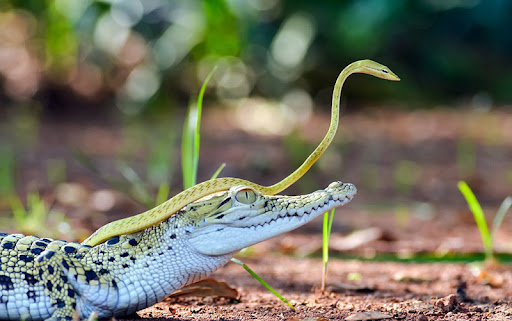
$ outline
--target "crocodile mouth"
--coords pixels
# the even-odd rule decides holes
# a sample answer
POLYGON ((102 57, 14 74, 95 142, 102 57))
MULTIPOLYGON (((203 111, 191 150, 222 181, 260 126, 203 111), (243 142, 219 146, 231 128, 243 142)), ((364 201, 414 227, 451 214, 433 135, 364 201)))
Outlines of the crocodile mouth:
POLYGON ((213 224, 201 227, 191 235, 188 243, 199 252, 205 255, 221 255, 236 252, 244 248, 293 230, 309 222, 320 215, 334 208, 342 206, 351 201, 357 192, 356 188, 351 184, 336 182, 325 189, 317 191, 307 195, 297 196, 267 196, 265 202, 258 205, 258 210, 254 207, 227 214, 223 221, 217 221, 213 224))
MULTIPOLYGON (((265 227, 288 220, 290 223, 294 222, 299 224, 308 222, 312 216, 324 213, 334 208, 340 207, 351 201, 356 194, 348 195, 341 198, 336 198, 331 195, 324 201, 306 208, 290 209, 283 209, 277 212, 271 209, 265 211, 261 214, 253 218, 249 218, 249 221, 260 220, 264 217, 270 218, 264 221, 254 224, 247 225, 247 224, 233 224, 232 227, 247 228, 259 229, 265 227)), ((247 220, 247 217, 239 217, 239 223, 247 220)))

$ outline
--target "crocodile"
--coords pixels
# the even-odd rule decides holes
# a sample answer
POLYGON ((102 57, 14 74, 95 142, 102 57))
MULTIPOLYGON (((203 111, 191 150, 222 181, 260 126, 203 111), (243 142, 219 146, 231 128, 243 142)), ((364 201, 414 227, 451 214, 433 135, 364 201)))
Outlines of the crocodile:
POLYGON ((94 246, 19 234, 0 233, 0 320, 71 320, 75 318, 85 319, 94 312, 100 319, 130 315, 163 299, 177 289, 205 277, 228 262, 241 249, 294 229, 305 224, 326 211, 344 205, 356 195, 356 187, 350 183, 333 182, 326 188, 306 195, 292 196, 262 194, 247 186, 235 186, 226 191, 215 193, 185 206, 179 212, 162 222, 135 233, 112 237, 104 243, 94 246))

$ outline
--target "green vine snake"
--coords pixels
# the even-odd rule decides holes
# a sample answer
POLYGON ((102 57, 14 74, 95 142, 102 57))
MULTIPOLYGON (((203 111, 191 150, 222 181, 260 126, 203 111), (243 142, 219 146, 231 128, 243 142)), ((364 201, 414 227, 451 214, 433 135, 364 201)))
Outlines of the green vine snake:
POLYGON ((355 73, 362 73, 388 80, 397 81, 401 80, 390 69, 383 65, 370 60, 361 60, 352 63, 342 70, 338 77, 334 87, 332 98, 332 106, 330 126, 324 138, 317 147, 303 163, 291 174, 279 182, 270 186, 263 186, 243 179, 226 177, 209 180, 198 184, 181 192, 162 204, 140 214, 109 223, 99 229, 83 242, 93 246, 101 243, 115 236, 135 233, 166 220, 188 204, 213 193, 224 191, 234 186, 242 185, 267 195, 274 195, 286 189, 303 176, 316 161, 320 158, 332 141, 337 131, 339 120, 339 103, 343 85, 348 76, 355 73))

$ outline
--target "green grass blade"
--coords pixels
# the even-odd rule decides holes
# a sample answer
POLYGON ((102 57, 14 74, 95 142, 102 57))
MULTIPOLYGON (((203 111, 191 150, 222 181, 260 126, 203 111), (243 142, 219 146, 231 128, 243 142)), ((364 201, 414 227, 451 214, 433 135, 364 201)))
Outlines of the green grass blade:
POLYGON ((194 168, 193 166, 194 172, 194 184, 196 183, 198 166, 200 146, 200 124, 202 113, 202 105, 205 91, 210 80, 215 72, 217 68, 216 65, 208 75, 203 83, 198 96, 197 105, 197 115, 195 127, 194 144, 194 168))
POLYGON ((19 229, 20 225, 21 227, 25 221, 27 216, 27 212, 18 196, 10 196, 9 199, 10 206, 15 220, 15 223, 19 229))
POLYGON ((321 291, 324 291, 326 282, 327 274, 327 266, 329 258, 329 251, 328 253, 329 245, 329 240, 332 228, 333 220, 335 212, 335 209, 332 209, 330 213, 328 212, 324 213, 323 227, 322 234, 323 239, 322 246, 322 251, 323 271, 322 275, 321 291))
POLYGON ((190 188, 196 184, 199 158, 200 144, 200 122, 201 118, 204 93, 208 84, 216 69, 216 66, 206 78, 201 87, 195 108, 192 103, 189 107, 185 123, 183 130, 181 150, 182 150, 182 159, 183 181, 184 189, 190 188))
POLYGON ((328 260, 328 245, 329 237, 328 226, 330 218, 329 212, 325 212, 324 214, 322 234, 322 240, 323 238, 322 247, 322 261, 325 266, 328 260))
POLYGON ((501 225, 502 222, 506 214, 512 205, 512 197, 510 196, 506 198, 505 199, 500 206, 493 221, 491 232, 491 239, 493 243, 495 234, 501 225))
POLYGON ((170 185, 167 183, 163 183, 159 185, 159 188, 157 193, 156 202, 156 206, 161 204, 167 200, 169 195, 170 189, 170 185))
POLYGON ((250 274, 278 298, 286 304, 291 308, 294 309, 294 306, 288 301, 283 297, 267 283, 260 277, 251 269, 244 263, 236 258, 232 258, 231 261, 239 265, 240 265, 250 274))
POLYGON ((481 236, 484 247, 485 254, 486 256, 486 260, 493 260, 493 245, 492 240, 487 224, 484 213, 474 194, 469 187, 464 181, 459 181, 457 186, 465 198, 471 211, 473 215, 481 236))
POLYGON ((29 210, 29 217, 31 222, 35 227, 40 226, 44 226, 46 221, 47 213, 46 207, 44 201, 37 192, 30 192, 28 195, 27 206, 29 210))
POLYGON ((216 179, 223 169, 225 168, 226 164, 227 163, 222 163, 212 176, 211 179, 216 179))
POLYGON ((197 116, 197 109, 190 103, 188 110, 183 129, 181 147, 181 158, 182 166, 183 184, 183 188, 186 189, 191 187, 195 185, 195 178, 194 173, 198 171, 193 169, 195 163, 194 160, 194 135, 195 129, 194 127, 197 122, 196 120, 197 116))

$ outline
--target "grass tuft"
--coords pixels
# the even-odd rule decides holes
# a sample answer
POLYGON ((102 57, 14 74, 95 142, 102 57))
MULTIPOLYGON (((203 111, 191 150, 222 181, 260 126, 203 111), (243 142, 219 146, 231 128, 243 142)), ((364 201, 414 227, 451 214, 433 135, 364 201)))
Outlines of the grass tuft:
POLYGON ((8 197, 12 213, 13 213, 15 228, 22 233, 28 235, 38 235, 44 228, 44 233, 51 237, 56 237, 60 234, 62 227, 68 224, 64 221, 65 217, 62 213, 55 211, 50 211, 50 209, 46 207, 44 199, 40 196, 38 192, 30 192, 27 194, 26 205, 26 209, 18 196, 12 195, 8 197), (60 222, 59 226, 51 228, 47 227, 50 216, 57 222, 60 222))
POLYGON ((15 223, 17 229, 26 234, 32 234, 41 226, 45 226, 47 215, 46 205, 45 207, 44 200, 35 192, 30 192, 27 196, 27 210, 23 205, 19 197, 14 196, 10 198, 10 206, 13 213, 15 223))
POLYGON ((497 262, 497 259, 494 254, 494 236, 501 224, 505 215, 512 205, 512 197, 507 197, 502 203, 493 221, 492 232, 489 231, 485 215, 476 197, 468 185, 463 181, 459 181, 457 186, 465 198, 468 205, 473 215, 481 236, 482 242, 484 247, 485 261, 488 264, 493 264, 497 262))

